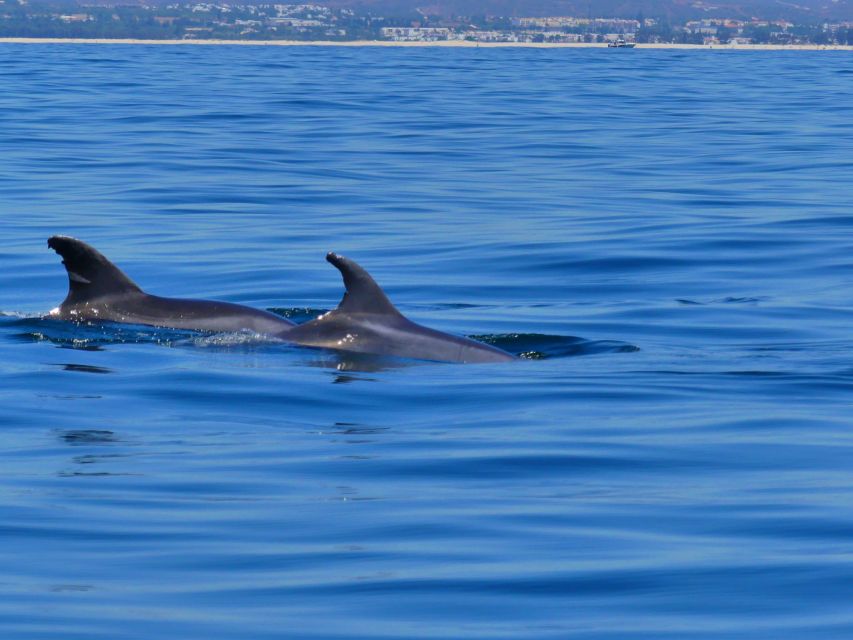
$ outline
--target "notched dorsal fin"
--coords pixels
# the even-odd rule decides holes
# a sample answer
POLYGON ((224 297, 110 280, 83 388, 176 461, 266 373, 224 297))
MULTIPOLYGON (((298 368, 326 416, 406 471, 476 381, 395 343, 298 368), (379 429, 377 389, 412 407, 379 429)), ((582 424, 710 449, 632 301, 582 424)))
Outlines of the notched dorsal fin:
POLYGON ((346 291, 336 311, 347 313, 365 313, 401 315, 369 273, 356 263, 338 254, 330 252, 326 257, 327 261, 339 269, 343 277, 346 291))
POLYGON ((79 240, 66 236, 54 236, 48 239, 48 246, 61 256, 69 278, 69 292, 64 304, 82 302, 108 295, 126 293, 141 292, 140 288, 117 267, 94 248, 79 240))

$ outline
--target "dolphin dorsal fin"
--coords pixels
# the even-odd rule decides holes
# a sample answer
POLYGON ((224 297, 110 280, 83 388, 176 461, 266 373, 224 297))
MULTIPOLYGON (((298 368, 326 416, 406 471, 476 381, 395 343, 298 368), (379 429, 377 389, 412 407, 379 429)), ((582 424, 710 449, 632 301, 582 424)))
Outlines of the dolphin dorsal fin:
POLYGON ((53 236, 48 239, 48 246, 61 256, 69 278, 69 292, 64 304, 83 302, 105 296, 126 293, 137 293, 142 291, 132 280, 98 251, 80 240, 66 236, 53 236))
POLYGON ((355 262, 335 253, 331 252, 326 255, 326 260, 336 267, 342 274, 346 291, 336 311, 346 313, 361 313, 401 315, 369 273, 355 262))

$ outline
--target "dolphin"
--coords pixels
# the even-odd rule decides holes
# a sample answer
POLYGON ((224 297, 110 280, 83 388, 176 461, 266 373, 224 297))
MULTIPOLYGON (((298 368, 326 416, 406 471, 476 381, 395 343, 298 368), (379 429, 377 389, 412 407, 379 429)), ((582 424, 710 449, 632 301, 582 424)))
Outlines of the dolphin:
POLYGON ((69 278, 69 292, 62 304, 50 316, 69 321, 104 321, 213 332, 254 331, 297 345, 330 349, 338 351, 457 363, 486 363, 515 360, 515 356, 489 345, 424 327, 407 319, 396 309, 370 274, 355 262, 335 253, 329 253, 325 258, 341 272, 346 291, 338 307, 314 320, 298 325, 275 314, 232 303, 207 300, 167 298, 147 294, 117 267, 99 252, 80 240, 65 236, 51 236, 47 244, 62 257, 69 278))
POLYGON ((288 320, 272 313, 237 304, 208 300, 168 298, 147 294, 117 267, 93 247, 75 238, 57 235, 48 239, 48 246, 63 258, 69 281, 69 289, 66 299, 49 315, 63 320, 76 321, 104 321, 213 332, 229 332, 247 330, 265 334, 277 334, 295 325, 288 320))
POLYGON ((437 331, 414 323, 399 312, 367 271, 353 261, 335 253, 329 253, 325 258, 341 272, 346 291, 338 307, 314 320, 292 327, 279 337, 299 345, 328 348, 343 351, 457 363, 485 363, 515 360, 515 356, 487 344, 437 331))

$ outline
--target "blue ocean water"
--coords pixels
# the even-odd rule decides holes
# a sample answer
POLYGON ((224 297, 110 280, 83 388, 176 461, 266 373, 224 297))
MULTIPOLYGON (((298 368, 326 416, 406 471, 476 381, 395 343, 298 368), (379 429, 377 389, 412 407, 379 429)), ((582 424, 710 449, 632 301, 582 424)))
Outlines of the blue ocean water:
POLYGON ((0 637, 13 639, 322 638, 840 639, 853 637, 853 57, 843 52, 203 47, 0 44, 0 430, 0 637), (152 294, 230 300, 306 320, 338 304, 343 284, 323 254, 338 250, 368 267, 403 312, 423 325, 489 340, 526 358, 503 366, 383 362, 282 345, 248 334, 206 335, 128 326, 75 326, 41 318, 66 295, 67 277, 45 238, 60 232, 94 244, 152 294))

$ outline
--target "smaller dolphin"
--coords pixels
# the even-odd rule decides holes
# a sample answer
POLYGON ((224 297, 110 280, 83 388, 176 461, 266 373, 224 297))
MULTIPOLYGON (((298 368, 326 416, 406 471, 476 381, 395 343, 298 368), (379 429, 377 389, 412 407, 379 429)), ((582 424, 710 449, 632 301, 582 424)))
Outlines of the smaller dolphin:
POLYGON ((49 238, 48 246, 61 256, 69 279, 69 293, 58 308, 51 312, 51 316, 70 321, 86 321, 93 320, 148 325, 171 328, 218 332, 249 330, 265 334, 277 334, 291 327, 295 324, 275 314, 232 303, 206 300, 167 298, 147 294, 117 267, 94 248, 77 239, 60 235, 49 238))
POLYGON ((346 291, 338 307, 314 320, 294 327, 281 334, 281 338, 300 345, 329 348, 337 350, 457 363, 482 363, 510 361, 516 359, 513 355, 484 343, 444 333, 418 325, 406 318, 396 309, 370 274, 355 262, 335 253, 328 253, 325 259, 341 271, 346 291))

